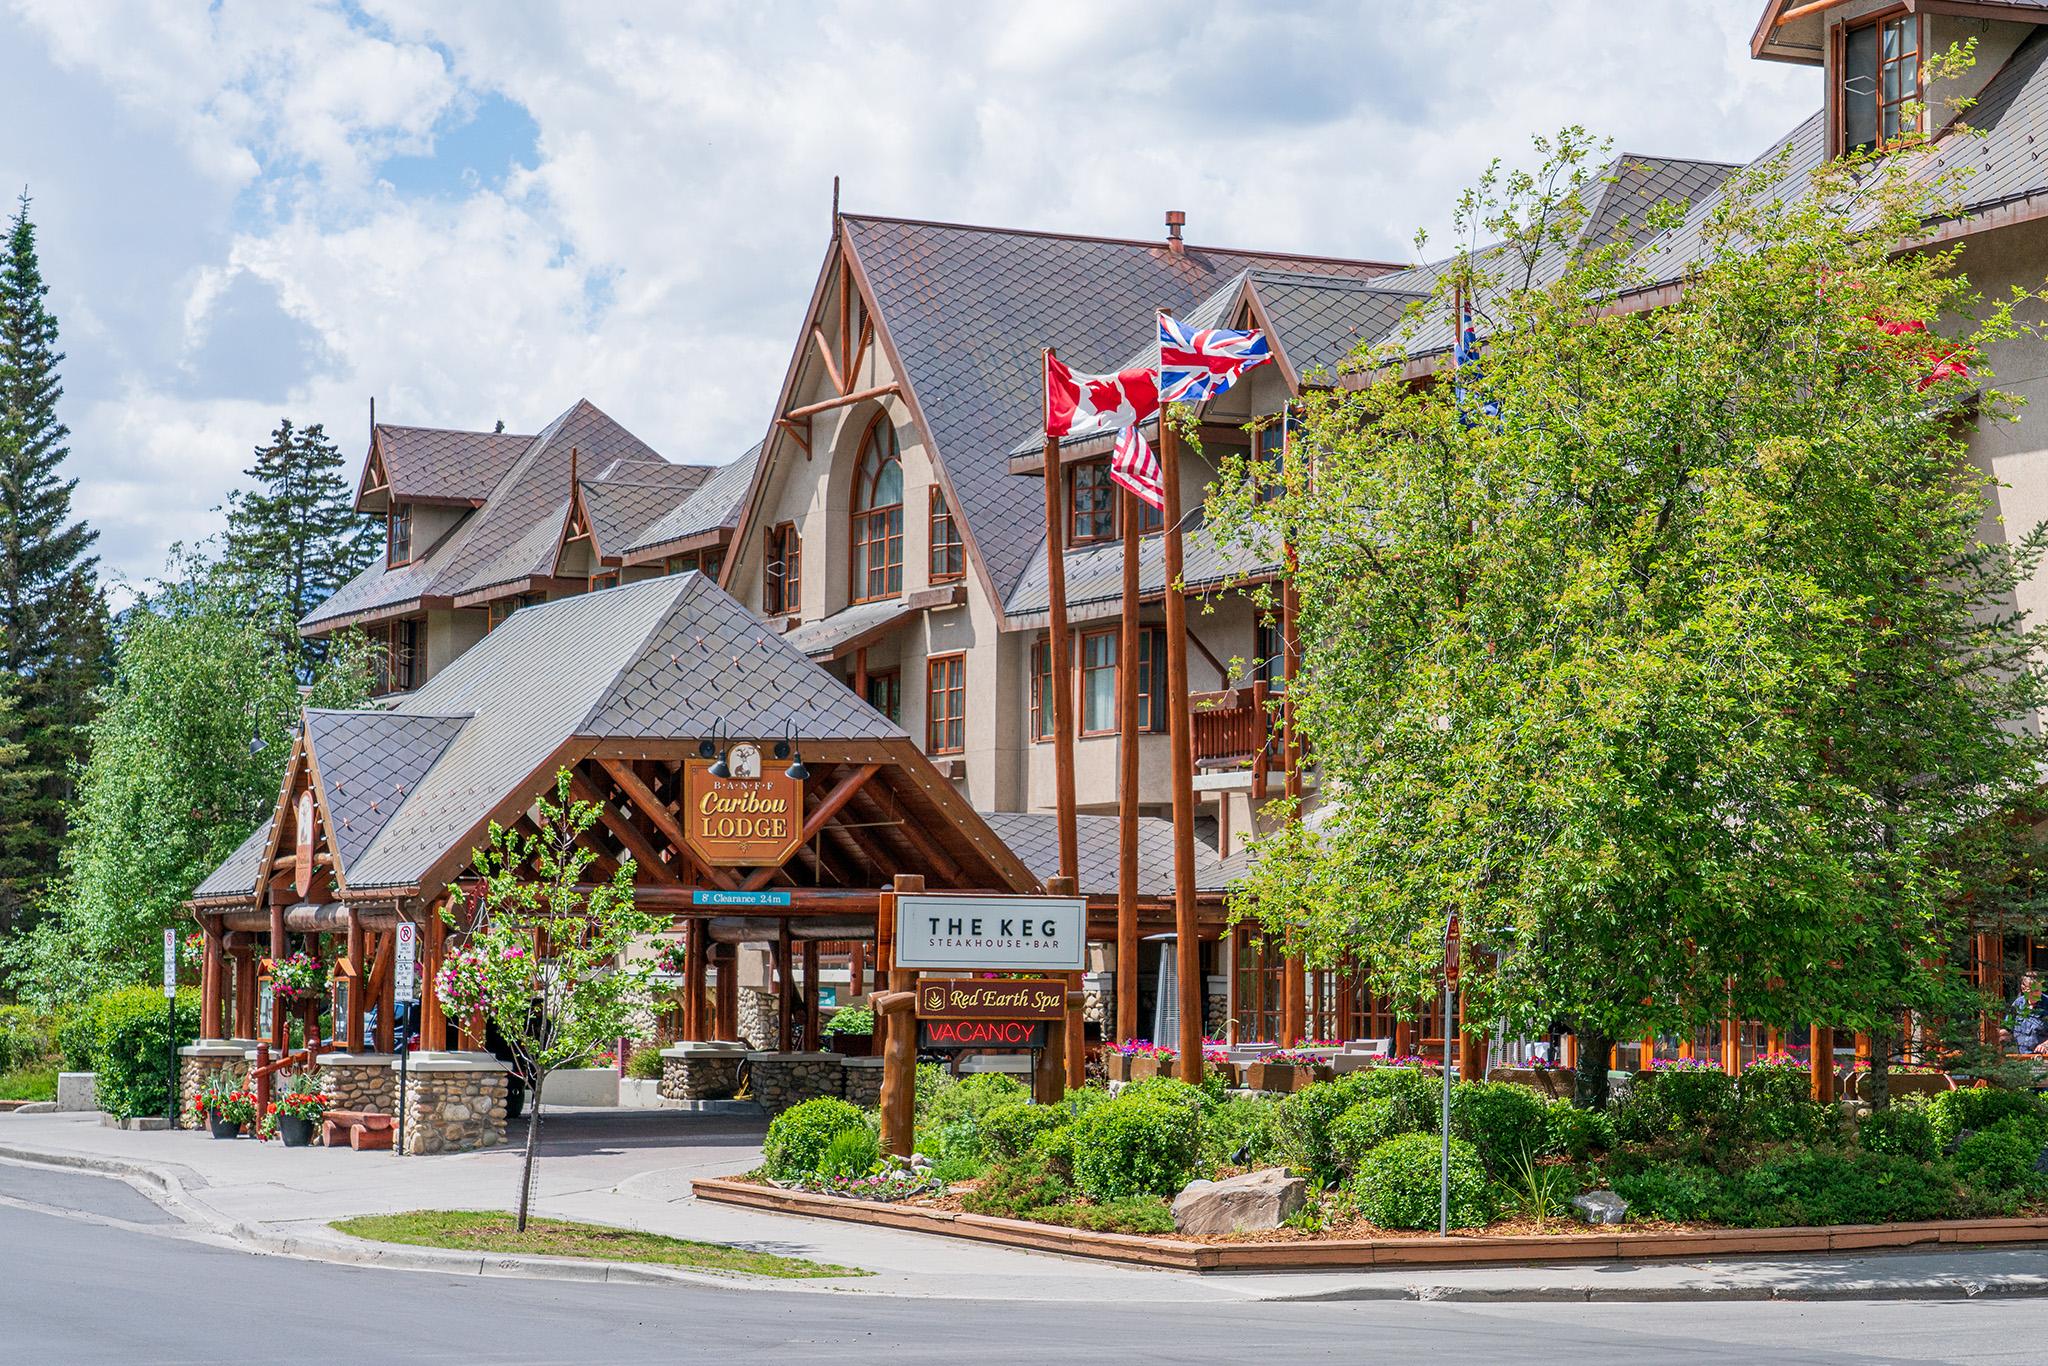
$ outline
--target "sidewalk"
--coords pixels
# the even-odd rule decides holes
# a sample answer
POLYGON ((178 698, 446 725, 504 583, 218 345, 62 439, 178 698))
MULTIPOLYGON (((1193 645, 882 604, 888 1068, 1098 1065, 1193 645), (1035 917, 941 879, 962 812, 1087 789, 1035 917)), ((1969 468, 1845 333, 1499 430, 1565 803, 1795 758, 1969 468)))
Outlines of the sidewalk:
MULTIPOLYGON (((1997 1249, 1683 1263, 1593 1263, 1542 1267, 1196 1276, 1118 1266, 832 1221, 805 1219, 700 1202, 689 1194, 691 1177, 741 1172, 758 1164, 760 1122, 668 1111, 551 1111, 545 1116, 534 1209, 544 1215, 612 1224, 862 1268, 873 1275, 843 1280, 743 1282, 790 1293, 871 1294, 955 1299, 1135 1303, 1316 1300, 1593 1301, 1952 1298, 2048 1294, 2048 1258, 2035 1249, 1997 1249)), ((585 1280, 707 1280, 702 1274, 612 1269, 367 1244, 334 1233, 327 1221, 352 1215, 429 1208, 510 1208, 517 1194, 518 1150, 420 1158, 211 1139, 191 1132, 134 1133, 102 1127, 96 1114, 0 1115, 0 1160, 53 1162, 132 1178, 186 1222, 261 1250, 325 1259, 483 1274, 552 1275, 585 1280)))

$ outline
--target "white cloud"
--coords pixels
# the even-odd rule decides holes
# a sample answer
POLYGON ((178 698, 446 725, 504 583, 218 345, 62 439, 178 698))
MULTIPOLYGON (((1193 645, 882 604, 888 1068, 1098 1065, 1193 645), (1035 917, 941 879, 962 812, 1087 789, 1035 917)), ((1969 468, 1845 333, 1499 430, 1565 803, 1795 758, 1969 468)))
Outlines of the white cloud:
POLYGON ((1745 46, 1760 0, 1650 7, 1599 0, 1403 0, 1399 3, 1179 4, 1167 25, 1156 5, 873 3, 771 6, 365 1, 366 26, 333 5, 137 0, 121 7, 13 0, 14 25, 0 17, 0 87, 18 62, 90 83, 90 101, 133 136, 105 154, 22 161, 35 175, 56 304, 68 335, 80 507, 103 526, 106 558, 132 575, 154 570, 168 540, 195 536, 279 413, 324 423, 358 456, 368 395, 394 420, 531 429, 586 395, 675 459, 725 460, 759 436, 826 239, 831 176, 844 175, 849 210, 1133 236, 1158 235, 1164 208, 1186 208, 1192 241, 1404 259, 1415 227, 1444 228, 1453 196, 1495 155, 1521 156, 1531 133, 1579 122, 1631 151, 1745 159, 1796 122, 1819 97, 1814 72, 1750 61, 1745 46), (243 272, 268 285, 285 315, 316 337, 322 362, 267 400, 192 392, 192 359, 229 284, 243 272), (108 296, 98 283, 112 241, 75 256, 57 243, 65 198, 149 152, 176 160, 181 181, 126 226, 159 288, 108 296), (398 193, 378 179, 387 157, 420 154, 493 94, 523 105, 539 131, 525 171, 486 167, 429 192, 398 193), (164 222, 210 224, 193 240, 143 245, 164 222))

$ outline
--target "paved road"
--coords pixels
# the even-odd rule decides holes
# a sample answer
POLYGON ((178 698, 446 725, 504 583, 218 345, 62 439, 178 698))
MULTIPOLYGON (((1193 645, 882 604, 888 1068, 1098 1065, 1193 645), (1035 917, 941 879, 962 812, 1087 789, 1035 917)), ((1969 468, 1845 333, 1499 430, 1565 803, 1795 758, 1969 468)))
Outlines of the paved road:
MULTIPOLYGON (((362 1269, 246 1253, 193 1240, 24 1209, 18 1196, 0 1206, 0 1360, 39 1363, 218 1363, 231 1360, 359 1359, 388 1363, 574 1363, 657 1360, 776 1364, 806 1358, 852 1363, 1141 1363, 1455 1361, 1839 1363, 2039 1361, 2048 1331, 2048 1303, 2030 1300, 1920 1303, 1564 1305, 1326 1304, 1050 1306, 801 1295, 741 1288, 601 1286, 362 1269), (250 1339, 270 1313, 333 1337, 334 1350, 308 1354, 250 1339)), ((80 1189, 78 1210, 118 1218, 129 1210, 124 1195, 80 1189)))

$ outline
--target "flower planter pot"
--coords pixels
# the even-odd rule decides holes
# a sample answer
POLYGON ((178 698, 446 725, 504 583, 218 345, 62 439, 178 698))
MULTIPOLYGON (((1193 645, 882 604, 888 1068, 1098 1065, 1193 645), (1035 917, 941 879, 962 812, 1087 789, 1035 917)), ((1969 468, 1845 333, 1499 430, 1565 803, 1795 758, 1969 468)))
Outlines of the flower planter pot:
POLYGON ((1171 1078, 1175 1076, 1177 1060, 1170 1057, 1138 1056, 1130 1059, 1130 1069, 1129 1080, 1138 1081, 1157 1076, 1171 1078))
POLYGON ((1307 1087, 1319 1079, 1320 1068, 1301 1065, 1258 1062, 1246 1065, 1244 1078, 1246 1087, 1253 1090, 1289 1094, 1307 1087))
POLYGON ((829 1033, 824 1036, 828 1050, 837 1055, 847 1057, 869 1057, 873 1055, 874 1036, 869 1034, 829 1033))
POLYGON ((311 1144, 314 1128, 314 1121, 290 1115, 277 1115, 276 1120, 277 1133, 285 1147, 305 1147, 311 1144))
POLYGON ((1131 1070, 1132 1060, 1131 1056, 1115 1053, 1108 1053, 1105 1057, 1105 1066, 1108 1079, 1117 1082, 1127 1082, 1132 1079, 1131 1070))
POLYGON ((241 1126, 238 1122, 224 1119, 215 1113, 208 1112, 208 1127, 211 1137, 215 1139, 234 1139, 240 1136, 241 1126))

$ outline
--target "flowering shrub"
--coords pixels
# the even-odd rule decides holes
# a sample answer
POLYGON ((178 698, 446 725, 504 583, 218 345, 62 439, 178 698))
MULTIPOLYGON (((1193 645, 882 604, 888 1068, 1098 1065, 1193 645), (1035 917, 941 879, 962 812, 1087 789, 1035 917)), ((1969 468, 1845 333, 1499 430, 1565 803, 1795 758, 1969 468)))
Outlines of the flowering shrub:
POLYGON ((280 1002, 311 1002, 323 998, 326 992, 327 970, 319 959, 304 952, 299 952, 271 962, 270 977, 274 998, 280 1002))
POLYGON ((1718 1064, 1710 1060, 1699 1058, 1678 1058, 1664 1059, 1652 1059, 1650 1067, 1653 1072, 1681 1072, 1714 1071, 1719 1070, 1718 1064))
POLYGON ((1423 1055, 1410 1054, 1393 1056, 1378 1060, 1378 1065, 1390 1067, 1419 1067, 1432 1070, 1441 1070, 1442 1059, 1423 1055))
POLYGON ((685 943, 676 939, 664 944, 655 955, 655 964, 658 971, 674 975, 681 975, 685 972, 687 956, 685 943))
POLYGON ((927 1170, 922 1171, 900 1166, 891 1166, 882 1170, 859 1175, 836 1175, 816 1183, 816 1188, 824 1192, 849 1198, 882 1202, 899 1200, 922 1194, 940 1192, 941 1184, 932 1179, 927 1170))
POLYGON ((1787 1052, 1767 1053, 1754 1059, 1748 1065, 1748 1069, 1770 1069, 1774 1068, 1806 1070, 1809 1065, 1805 1056, 1787 1052))
POLYGON ((210 1115, 239 1125, 254 1122, 256 1115, 253 1092, 239 1087, 229 1074, 216 1072, 203 1083, 192 1100, 190 1111, 194 1119, 201 1123, 207 1122, 210 1115))
POLYGON ((316 1079, 309 1074, 300 1074, 290 1078, 279 1095, 272 1101, 258 1126, 256 1137, 265 1141, 276 1136, 278 1119, 289 1117, 317 1124, 333 1104, 333 1097, 319 1090, 316 1079))
POLYGON ((1328 1064, 1335 1050, 1323 1048, 1316 1048, 1304 1045, 1288 1049, 1282 1049, 1265 1055, 1262 1060, 1267 1063, 1288 1066, 1314 1067, 1328 1064))
POLYGON ((1168 1059, 1178 1056, 1177 1048, 1142 1040, 1125 1040, 1114 1045, 1114 1052, 1125 1057, 1150 1057, 1168 1059))
POLYGON ((205 940, 204 932, 196 930, 184 936, 180 942, 179 959, 183 966, 189 969, 197 969, 202 966, 205 940))
POLYGON ((496 945, 472 943, 448 955, 435 979, 435 990, 445 1009, 456 1018, 468 1018, 494 1000, 531 991, 535 971, 533 955, 525 945, 516 943, 496 945))

